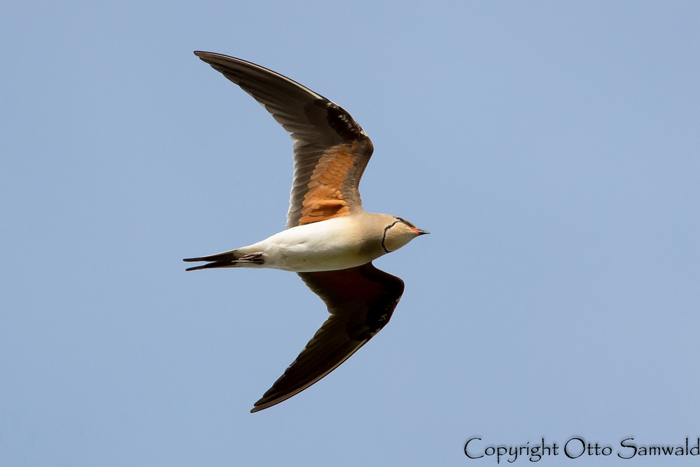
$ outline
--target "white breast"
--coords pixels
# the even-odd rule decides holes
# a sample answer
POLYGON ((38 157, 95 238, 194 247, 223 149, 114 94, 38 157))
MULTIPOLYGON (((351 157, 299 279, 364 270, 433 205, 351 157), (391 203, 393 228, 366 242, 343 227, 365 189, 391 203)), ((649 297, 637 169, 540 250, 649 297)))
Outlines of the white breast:
POLYGON ((382 254, 369 253, 366 243, 373 233, 367 231, 367 225, 351 215, 296 227, 283 231, 255 244, 236 250, 243 254, 262 252, 264 261, 263 267, 279 269, 296 272, 305 272, 335 270, 359 266, 373 260, 382 254))

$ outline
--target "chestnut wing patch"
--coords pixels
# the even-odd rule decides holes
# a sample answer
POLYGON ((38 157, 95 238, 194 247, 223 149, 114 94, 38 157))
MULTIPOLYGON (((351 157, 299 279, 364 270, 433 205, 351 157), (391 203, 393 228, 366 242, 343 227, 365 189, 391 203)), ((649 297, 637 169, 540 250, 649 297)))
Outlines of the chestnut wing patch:
POLYGON ((365 156, 354 149, 357 145, 350 143, 328 148, 319 159, 306 186, 307 190, 302 199, 298 225, 308 224, 350 214, 352 207, 362 207, 357 188, 364 165, 360 168, 358 162, 365 156))
POLYGON ((290 135, 294 142, 294 177, 287 220, 287 228, 349 214, 355 209, 362 209, 358 188, 360 178, 371 156, 373 149, 370 139, 350 114, 341 107, 317 93, 278 73, 250 62, 220 54, 199 51, 194 53, 257 100, 290 135))

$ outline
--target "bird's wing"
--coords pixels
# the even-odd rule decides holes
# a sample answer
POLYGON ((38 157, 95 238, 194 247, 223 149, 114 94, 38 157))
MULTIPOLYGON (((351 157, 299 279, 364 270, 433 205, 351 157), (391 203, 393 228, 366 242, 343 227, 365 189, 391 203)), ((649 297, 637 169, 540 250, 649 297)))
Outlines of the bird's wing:
POLYGON ((196 51, 196 55, 252 96, 270 112, 276 121, 288 131, 294 141, 294 175, 287 218, 287 228, 320 221, 349 214, 362 208, 358 187, 360 179, 373 151, 373 145, 364 131, 343 108, 285 76, 255 64, 236 58, 214 53, 196 51))
POLYGON ((404 284, 401 279, 376 268, 370 263, 358 267, 335 271, 298 273, 306 285, 325 302, 331 315, 316 333, 296 359, 284 373, 254 406, 251 412, 256 412, 277 404, 297 394, 317 382, 344 362, 387 324, 404 290, 404 284))

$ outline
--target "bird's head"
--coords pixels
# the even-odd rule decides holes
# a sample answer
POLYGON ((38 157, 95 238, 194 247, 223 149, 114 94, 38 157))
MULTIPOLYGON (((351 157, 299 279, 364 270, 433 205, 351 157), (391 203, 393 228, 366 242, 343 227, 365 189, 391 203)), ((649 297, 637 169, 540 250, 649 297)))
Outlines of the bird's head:
POLYGON ((429 234, 429 232, 424 230, 419 229, 409 222, 399 217, 393 217, 384 229, 382 241, 382 246, 387 253, 395 251, 408 243, 413 239, 420 235, 429 234))

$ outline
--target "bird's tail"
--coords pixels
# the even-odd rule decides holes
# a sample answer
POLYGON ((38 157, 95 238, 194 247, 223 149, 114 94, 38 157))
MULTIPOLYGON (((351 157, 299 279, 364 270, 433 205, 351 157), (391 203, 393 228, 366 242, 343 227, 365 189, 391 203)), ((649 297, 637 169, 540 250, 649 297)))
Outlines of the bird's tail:
POLYGON ((244 255, 240 255, 237 250, 232 250, 227 252, 201 257, 183 259, 183 261, 190 262, 195 262, 206 261, 208 264, 187 268, 186 271, 190 271, 209 268, 234 267, 244 264, 251 264, 260 265, 264 264, 264 260, 262 257, 262 253, 253 253, 244 255))

